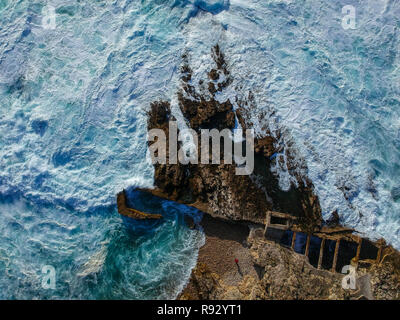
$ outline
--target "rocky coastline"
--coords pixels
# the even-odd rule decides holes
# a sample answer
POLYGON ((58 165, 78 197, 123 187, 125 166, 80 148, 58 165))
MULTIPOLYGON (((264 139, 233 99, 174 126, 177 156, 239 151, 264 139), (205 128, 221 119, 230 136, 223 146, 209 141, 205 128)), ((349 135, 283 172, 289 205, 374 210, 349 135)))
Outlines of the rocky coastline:
MULTIPOLYGON (((183 299, 400 299, 400 253, 382 241, 374 242, 360 238, 351 230, 340 225, 339 215, 333 214, 333 221, 323 221, 318 197, 313 193, 313 185, 306 175, 307 169, 296 153, 293 144, 285 139, 279 131, 273 131, 264 124, 254 141, 255 164, 253 174, 246 176, 235 175, 236 165, 227 163, 213 164, 155 164, 155 189, 140 189, 160 197, 195 207, 206 214, 201 224, 206 236, 206 243, 200 250, 197 266, 192 272, 191 280, 178 298, 183 299), (342 286, 343 274, 335 271, 338 255, 339 241, 344 249, 345 244, 351 247, 352 241, 359 244, 353 257, 347 260, 357 268, 358 287, 353 290, 345 290, 342 286), (277 163, 287 169, 293 181, 288 191, 280 190, 278 178, 272 172, 271 167, 277 163), (322 256, 325 242, 336 242, 332 267, 329 271, 321 268, 324 264, 322 256), (314 266, 308 253, 311 237, 322 240, 319 260, 314 266), (306 254, 300 254, 295 252, 296 233, 307 236, 306 254), (291 245, 282 245, 283 238, 291 232, 291 245), (361 248, 367 248, 367 243, 371 248, 365 255, 367 259, 362 259, 361 248), (285 155, 286 163, 278 154, 285 155)), ((251 92, 245 95, 246 99, 235 98, 235 108, 229 99, 221 103, 215 96, 232 84, 232 76, 218 44, 210 51, 215 67, 209 71, 207 79, 202 79, 200 87, 192 83, 192 73, 188 56, 184 54, 181 72, 181 89, 177 94, 179 107, 190 128, 198 132, 203 129, 233 129, 238 121, 243 129, 255 127, 250 115, 255 103, 251 92)), ((169 122, 174 119, 169 101, 157 101, 152 103, 148 116, 148 129, 163 129, 168 138, 169 122)), ((135 218, 130 211, 118 204, 119 213, 135 218)), ((133 212, 140 218, 160 218, 149 215, 133 212)), ((263 113, 260 118, 269 116, 263 113)))

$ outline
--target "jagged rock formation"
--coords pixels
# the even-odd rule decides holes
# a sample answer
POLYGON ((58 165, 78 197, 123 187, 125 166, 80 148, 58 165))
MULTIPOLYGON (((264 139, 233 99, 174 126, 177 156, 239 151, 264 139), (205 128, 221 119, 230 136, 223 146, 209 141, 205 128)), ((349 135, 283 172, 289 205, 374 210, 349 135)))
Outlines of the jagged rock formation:
MULTIPOLYGON (((265 135, 256 137, 254 142, 255 154, 255 168, 253 174, 246 176, 235 175, 236 164, 230 164, 222 163, 217 165, 195 164, 169 164, 167 151, 167 164, 155 164, 155 190, 146 190, 154 194, 179 202, 194 206, 201 210, 214 216, 234 220, 244 220, 260 223, 264 222, 267 209, 290 213, 299 218, 309 229, 318 229, 322 222, 319 202, 313 191, 312 183, 306 177, 302 176, 296 170, 292 170, 297 180, 297 187, 293 184, 289 191, 282 191, 279 187, 278 178, 272 174, 270 169, 272 161, 271 156, 280 148, 275 137, 267 129, 265 135)), ((252 127, 248 115, 251 110, 252 101, 241 101, 236 97, 239 108, 235 111, 229 99, 221 103, 217 101, 215 97, 216 93, 225 89, 232 81, 224 56, 217 44, 211 52, 216 66, 208 74, 208 86, 202 82, 203 86, 208 88, 207 92, 202 92, 196 89, 191 81, 192 75, 187 56, 183 57, 184 63, 181 69, 182 88, 178 93, 179 106, 184 116, 192 129, 199 133, 201 129, 233 129, 235 125, 235 114, 243 129, 252 127)), ((167 137, 169 133, 168 122, 173 119, 169 102, 165 101, 153 102, 149 114, 148 129, 163 129, 167 137)), ((289 159, 291 154, 289 148, 285 151, 289 159)), ((253 97, 249 93, 249 100, 253 97)))

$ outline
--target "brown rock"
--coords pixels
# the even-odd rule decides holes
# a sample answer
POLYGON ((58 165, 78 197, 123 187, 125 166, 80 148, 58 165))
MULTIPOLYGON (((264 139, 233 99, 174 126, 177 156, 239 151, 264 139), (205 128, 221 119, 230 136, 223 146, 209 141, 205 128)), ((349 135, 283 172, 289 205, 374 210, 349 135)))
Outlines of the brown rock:
POLYGON ((216 69, 212 69, 208 74, 209 78, 214 81, 217 81, 219 78, 219 74, 217 70, 216 69))

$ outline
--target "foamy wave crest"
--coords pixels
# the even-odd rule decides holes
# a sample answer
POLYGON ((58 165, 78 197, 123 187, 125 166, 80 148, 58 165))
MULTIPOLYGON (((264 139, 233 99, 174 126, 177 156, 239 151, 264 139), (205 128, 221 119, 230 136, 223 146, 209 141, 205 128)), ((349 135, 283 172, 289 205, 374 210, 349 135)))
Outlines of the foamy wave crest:
POLYGON ((68 1, 54 1, 57 17, 57 26, 54 30, 42 28, 42 11, 47 1, 33 4, 29 1, 18 4, 10 1, 2 13, 2 28, 0 54, 0 91, 3 106, 0 111, 0 124, 1 146, 0 169, 3 175, 0 185, 1 191, 5 193, 18 189, 27 197, 49 201, 58 201, 81 211, 113 202, 116 189, 126 185, 126 181, 133 178, 138 186, 150 186, 153 180, 153 170, 151 165, 145 161, 146 149, 146 111, 151 101, 157 97, 164 97, 175 90, 176 67, 182 41, 179 37, 179 21, 188 9, 183 6, 173 7, 173 0, 158 6, 150 0, 143 3, 118 1, 107 5, 89 2, 72 4, 68 1))

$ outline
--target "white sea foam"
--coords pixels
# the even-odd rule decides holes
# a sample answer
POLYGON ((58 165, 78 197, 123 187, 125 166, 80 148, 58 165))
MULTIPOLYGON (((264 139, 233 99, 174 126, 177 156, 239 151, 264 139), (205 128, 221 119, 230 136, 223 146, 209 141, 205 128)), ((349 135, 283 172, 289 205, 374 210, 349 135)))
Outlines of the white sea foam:
MULTIPOLYGON (((12 267, 28 275, 25 289, 37 282, 37 262, 17 258, 28 240, 28 250, 50 250, 54 261, 64 261, 65 244, 41 239, 40 234, 65 234, 72 247, 83 238, 89 243, 102 234, 115 232, 121 221, 108 225, 103 216, 96 215, 96 209, 115 204, 115 192, 130 186, 152 186, 154 169, 146 158, 146 115, 150 102, 159 99, 175 102, 182 54, 188 52, 195 86, 215 64, 210 58, 211 48, 218 42, 226 55, 234 83, 217 97, 220 101, 253 91, 257 107, 251 116, 256 134, 261 132, 262 125, 268 122, 271 128, 287 130, 284 138, 293 140, 309 169, 308 174, 314 184, 326 218, 337 209, 343 222, 372 237, 382 237, 400 249, 399 179, 400 133, 399 107, 400 101, 399 43, 398 36, 400 9, 398 2, 356 1, 272 1, 216 0, 116 1, 112 3, 85 1, 78 3, 62 0, 55 0, 51 3, 56 9, 57 25, 54 30, 41 28, 42 8, 48 1, 1 1, 0 6, 0 178, 1 195, 18 194, 39 206, 46 204, 74 211, 73 217, 62 210, 65 228, 58 226, 57 212, 35 210, 37 217, 29 213, 29 206, 20 209, 17 203, 1 205, 3 228, 0 266, 9 272, 12 267), (341 26, 341 7, 352 3, 357 9, 357 29, 345 31, 341 26), (33 231, 31 239, 14 240, 12 230, 33 231), (50 216, 51 224, 29 224, 43 215, 50 216), (87 230, 79 230, 76 224, 91 224, 87 230), (263 110, 270 118, 258 119, 263 110), (92 236, 85 238, 85 232, 92 232, 92 236), (59 260, 55 248, 60 248, 59 260)), ((94 248, 81 248, 74 264, 81 266, 100 248, 98 242, 94 248)), ((282 188, 286 189, 292 180, 285 169, 275 166, 282 188)), ((73 296, 85 296, 79 282, 66 289, 73 296)), ((145 257, 147 250, 159 250, 145 241, 137 257, 145 257)), ((27 293, 15 287, 17 297, 32 296, 33 289, 27 293)), ((183 250, 175 241, 165 257, 175 250, 183 250)), ((132 270, 121 263, 124 277, 132 270)), ((163 288, 162 296, 177 292, 163 288)), ((162 272, 167 272, 174 263, 168 262, 162 272)), ((0 278, 4 286, 10 285, 8 278, 0 278)), ((148 268, 156 259, 148 257, 148 268)), ((158 276, 145 268, 141 272, 158 276)), ((140 288, 132 286, 130 293, 140 288)))
POLYGON ((43 29, 41 11, 47 1, 7 2, 6 8, 0 8, 0 169, 2 173, 0 182, 0 215, 2 233, 0 244, 1 298, 141 298, 173 297, 188 278, 196 259, 196 249, 200 240, 171 217, 157 229, 157 237, 139 236, 136 245, 129 242, 129 226, 125 227, 115 209, 115 194, 123 188, 134 186, 148 187, 153 185, 153 167, 146 159, 147 111, 151 102, 157 99, 170 99, 176 91, 179 77, 180 58, 184 42, 180 32, 181 22, 191 9, 185 2, 173 1, 157 4, 152 1, 129 1, 72 3, 68 1, 56 0, 51 3, 57 9, 56 29, 43 29), (53 264, 57 272, 57 291, 43 291, 40 285, 42 264, 53 264), (111 242, 105 248, 101 243, 105 240, 111 242), (103 284, 93 287, 92 282, 98 282, 103 284), (135 279, 134 269, 139 270, 135 279), (166 286, 163 282, 174 281, 166 286), (61 220, 66 227, 60 227, 61 220))

